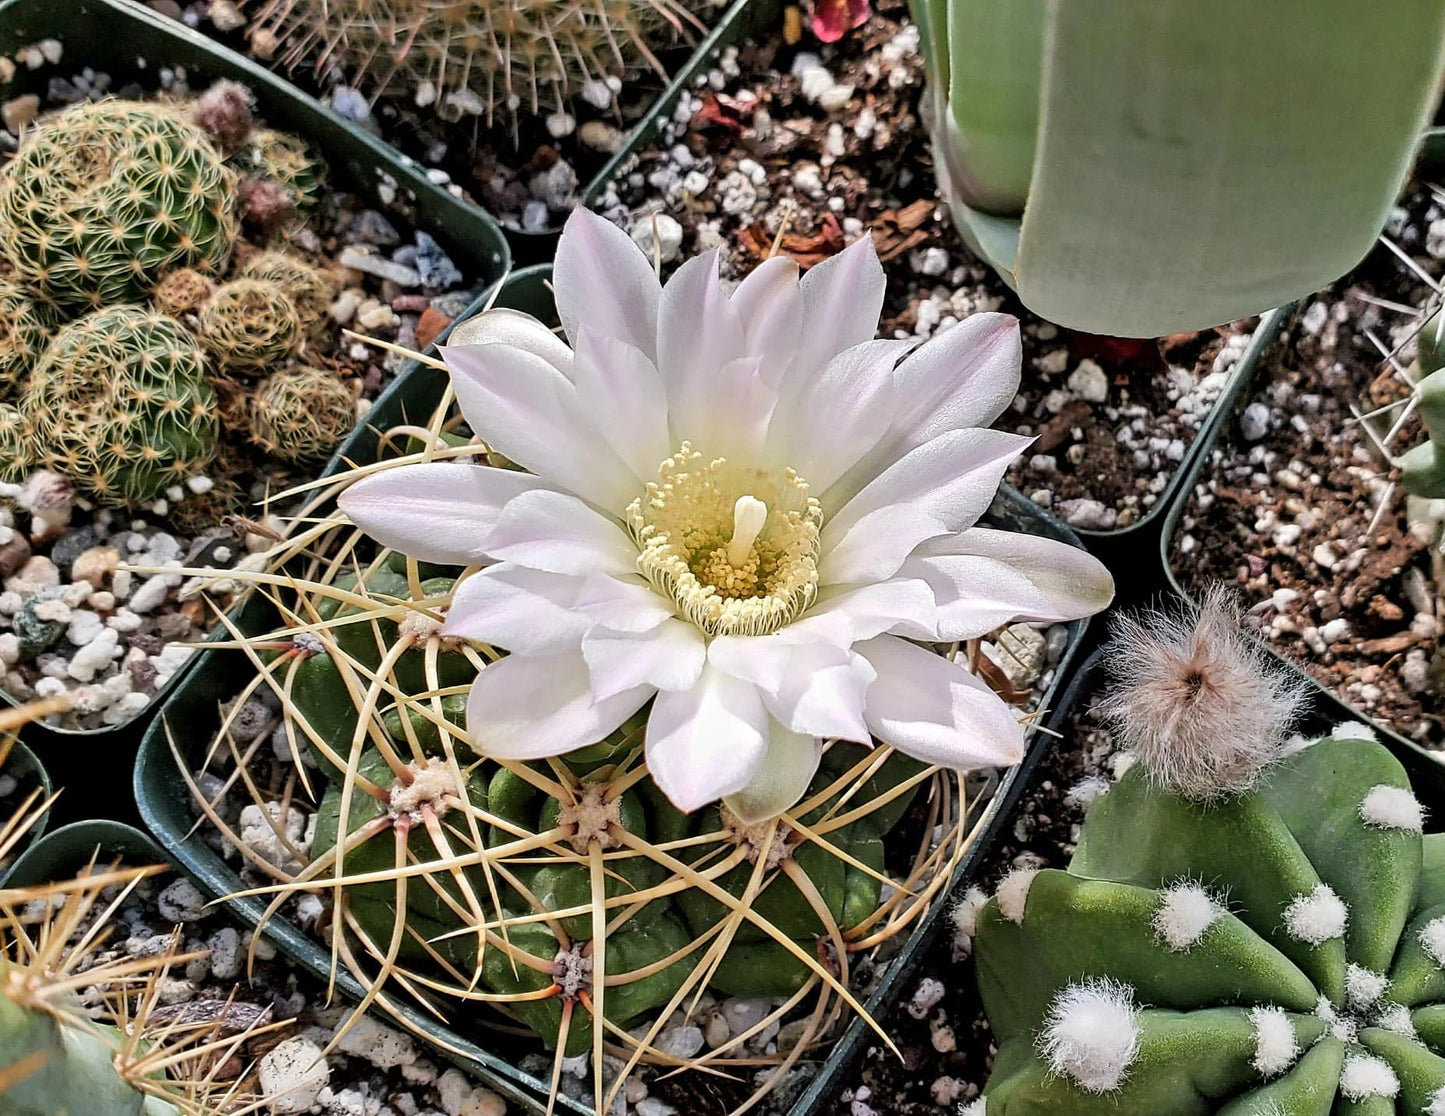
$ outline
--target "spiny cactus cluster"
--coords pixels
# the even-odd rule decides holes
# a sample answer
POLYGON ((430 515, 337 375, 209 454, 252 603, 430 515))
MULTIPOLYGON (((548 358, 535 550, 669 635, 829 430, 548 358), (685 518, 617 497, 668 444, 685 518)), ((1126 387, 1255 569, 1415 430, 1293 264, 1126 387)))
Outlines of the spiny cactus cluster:
POLYGON ((221 284, 199 310, 197 329, 202 343, 214 359, 220 371, 230 375, 256 376, 293 355, 302 340, 303 327, 300 315, 293 301, 279 285, 264 280, 240 278, 221 284))
POLYGON ((430 86, 438 112, 461 113, 461 103, 473 102, 488 122, 524 110, 533 114, 559 107, 589 84, 625 78, 640 61, 662 70, 652 51, 698 25, 691 13, 704 5, 673 0, 598 0, 586 3, 558 3, 552 0, 368 0, 343 6, 319 0, 269 0, 253 20, 252 33, 280 43, 281 60, 290 67, 312 58, 318 66, 339 66, 346 77, 377 93, 398 92, 411 95, 422 85, 430 86))
POLYGON ((53 327, 53 318, 43 305, 38 303, 16 284, 0 280, 0 396, 7 396, 13 393, 43 351, 53 327))
POLYGON ((213 274, 223 271, 235 240, 234 179, 208 137, 175 107, 110 100, 78 105, 41 124, 0 173, 0 244, 18 279, 40 298, 70 312, 144 299, 164 273, 182 266, 213 274))
POLYGON ((291 301, 299 315, 303 326, 313 336, 328 325, 327 313, 340 285, 334 276, 287 252, 269 249, 252 257, 239 268, 236 278, 274 283, 291 301))
POLYGON ((311 155, 304 141, 293 135, 269 129, 254 129, 229 158, 229 164, 245 176, 277 184, 285 190, 293 207, 303 211, 320 203, 325 183, 324 165, 311 155))
POLYGON ((1361 726, 1338 729, 1324 740, 1285 742, 1279 706, 1237 707, 1259 689, 1234 677, 1243 643, 1221 650, 1214 635, 1225 622, 1215 602, 1190 641, 1133 628, 1135 666, 1146 655, 1156 668, 1141 679, 1126 662, 1125 692, 1115 702, 1124 743, 1140 747, 1138 761, 1090 806, 1068 871, 1016 871, 974 912, 979 988, 1000 1046, 991 1080, 972 1114, 1220 1114, 1440 1113, 1445 1105, 1445 834, 1424 835, 1424 812, 1400 763, 1361 726), (1167 746, 1236 757, 1223 777, 1212 784, 1182 757, 1162 758, 1167 746), (1203 731, 1227 722, 1245 735, 1236 740, 1210 739, 1203 731), (1159 731, 1167 722, 1182 733, 1166 746, 1159 731))
POLYGON ((306 367, 298 367, 271 375, 256 388, 250 400, 249 427, 253 441, 270 455, 284 461, 314 461, 327 458, 355 425, 356 409, 352 391, 343 382, 324 370, 306 367))
POLYGON ((206 356, 179 323, 155 311, 129 305, 98 310, 61 328, 32 372, 19 408, 30 428, 33 451, 42 463, 72 480, 87 494, 104 503, 145 502, 202 471, 215 454, 219 434, 215 396, 208 382, 206 356))

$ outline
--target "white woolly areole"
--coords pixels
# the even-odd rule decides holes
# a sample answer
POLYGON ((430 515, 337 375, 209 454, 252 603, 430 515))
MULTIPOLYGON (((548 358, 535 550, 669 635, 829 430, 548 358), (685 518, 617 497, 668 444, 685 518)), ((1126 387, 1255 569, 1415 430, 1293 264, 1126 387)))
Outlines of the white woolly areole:
POLYGON ((1445 967, 1445 915, 1431 920, 1422 927, 1418 935, 1418 940, 1422 948, 1426 953, 1437 965, 1445 967))
POLYGON ((986 1098, 980 1097, 960 1109, 959 1116, 987 1116, 986 1098))
POLYGON ((1366 1054, 1352 1053, 1346 1057, 1340 1076, 1339 1092, 1353 1102, 1368 1097, 1394 1097, 1399 1091, 1399 1080, 1392 1068, 1380 1058, 1366 1054))
POLYGON ((1039 1042, 1040 1052, 1055 1075, 1067 1076, 1081 1088, 1093 1094, 1117 1090, 1138 1053, 1140 1038, 1139 1014, 1133 1002, 1133 988, 1108 978, 1096 978, 1068 986, 1056 996, 1050 1008, 1039 1042))
POLYGON ((1378 736, 1372 727, 1362 722, 1355 721, 1342 722, 1334 727, 1330 735, 1336 739, 1353 739, 1371 741, 1378 741, 1378 736))
POLYGON ((1081 780, 1067 791, 1065 800, 1086 809, 1096 799, 1107 793, 1112 784, 1106 779, 1099 775, 1091 775, 1081 780))
MULTIPOLYGON (((1417 1037, 1409 1008, 1398 1004, 1389 1006, 1378 1015, 1375 1025, 1383 1029, 1411 1038, 1417 1037)), ((1440 1115, 1445 1116, 1445 1110, 1440 1115)))
POLYGON ((1132 751, 1122 751, 1115 754, 1112 760, 1111 767, 1112 774, 1116 780, 1124 777, 1137 761, 1137 754, 1132 751))
POLYGON ((1428 1101, 1425 1109, 1424 1116, 1445 1116, 1445 1086, 1443 1086, 1432 1094, 1428 1101))
POLYGON ((1300 1053, 1293 1026, 1283 1009, 1276 1007, 1253 1009, 1250 1018, 1253 1025, 1256 1048, 1252 1066, 1266 1078, 1275 1077, 1283 1073, 1293 1065, 1300 1053))
POLYGON ((996 890, 996 897, 1001 914, 1010 921, 1016 924, 1022 923, 1029 890, 1039 870, 1031 868, 1020 868, 1012 871, 1001 881, 996 890))
POLYGON ((1328 940, 1342 937, 1348 918, 1348 910, 1344 903, 1328 885, 1320 883, 1309 894, 1297 896, 1286 908, 1283 915, 1286 931, 1293 939, 1317 946, 1328 940))
POLYGON ((1202 886, 1187 881, 1166 887, 1161 893, 1161 900, 1152 920, 1154 931, 1169 949, 1176 952, 1185 951, 1197 944, 1223 911, 1202 886))
POLYGON ((1319 996, 1314 1014, 1325 1023, 1334 1037, 1346 1044, 1354 1042, 1357 1032, 1357 1024, 1353 1019, 1339 1014, 1327 997, 1319 996))
POLYGON ((957 932, 970 938, 976 934, 978 913, 987 902, 988 896, 977 886, 968 888, 960 901, 953 907, 951 912, 954 926, 957 932))
POLYGON ((1422 805, 1409 789, 1385 784, 1380 784, 1371 789, 1362 800, 1359 810, 1360 817, 1367 826, 1386 829, 1396 829, 1422 834, 1424 825, 1424 810, 1422 805))
POLYGON ((1389 983, 1388 978, 1385 974, 1376 972, 1354 963, 1347 965, 1346 984, 1346 997, 1350 1008, 1356 1011, 1363 1011, 1375 1005, 1384 993, 1389 983))

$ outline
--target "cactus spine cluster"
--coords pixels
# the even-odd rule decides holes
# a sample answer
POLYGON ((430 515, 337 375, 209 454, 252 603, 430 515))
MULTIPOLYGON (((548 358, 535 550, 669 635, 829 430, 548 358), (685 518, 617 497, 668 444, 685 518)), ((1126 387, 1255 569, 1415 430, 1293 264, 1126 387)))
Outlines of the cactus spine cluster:
POLYGON ((247 260, 238 271, 237 278, 273 283, 288 296, 295 307, 307 332, 314 335, 328 324, 327 312, 340 284, 333 275, 292 254, 276 250, 267 250, 247 260))
POLYGON ((252 440, 268 454, 283 461, 314 461, 324 459, 332 453, 355 424, 356 406, 352 390, 333 375, 321 369, 299 367, 277 373, 261 383, 251 397, 248 415, 252 440))
POLYGON ((324 166, 311 156, 304 141, 295 136, 269 129, 254 129, 230 157, 229 164, 246 176, 277 183, 286 190, 294 207, 299 210, 319 205, 325 182, 324 166))
POLYGON ((44 350, 53 322, 51 315, 16 284, 0 280, 0 398, 11 395, 29 372, 44 350))
POLYGON ((218 274, 228 261, 237 230, 234 208, 234 179, 209 138, 175 107, 116 101, 80 104, 39 125, 0 174, 0 244, 20 283, 68 312, 144 299, 163 274, 180 266, 218 274))
MULTIPOLYGON (((1424 813, 1399 762, 1360 725, 1307 745, 1281 746, 1274 725, 1255 717, 1255 777, 1228 780, 1213 788, 1169 780, 1170 765, 1140 758, 1089 810, 1068 870, 1015 871, 975 916, 979 988, 1000 1046, 991 1081, 973 1113, 1223 1114, 1436 1113, 1445 1109, 1445 837, 1423 834, 1424 813)), ((1157 676, 1129 683, 1155 692, 1124 694, 1126 744, 1150 737, 1165 720, 1241 718, 1232 705, 1243 695, 1216 664, 1147 635, 1138 653, 1163 664, 1157 676)))
POLYGON ((133 306, 115 306, 94 312, 61 328, 33 372, 20 404, 39 462, 72 480, 87 494, 105 504, 144 502, 201 471, 214 455, 219 434, 214 393, 207 382, 207 358, 179 323, 155 311, 133 306))
POLYGON ((199 310, 197 330, 204 346, 214 359, 219 370, 227 374, 254 377, 293 355, 303 339, 303 327, 300 315, 293 301, 277 284, 257 279, 240 278, 221 284, 199 310))
POLYGON ((372 0, 341 6, 320 0, 269 0, 253 21, 252 35, 261 32, 280 41, 283 63, 292 67, 311 57, 321 66, 339 65, 349 79, 357 80, 376 92, 411 92, 429 82, 439 111, 458 112, 457 97, 474 102, 488 120, 523 109, 534 114, 563 104, 588 82, 624 78, 639 61, 661 69, 650 49, 671 41, 691 19, 687 9, 702 6, 664 0, 599 0, 585 4, 532 0, 372 0))

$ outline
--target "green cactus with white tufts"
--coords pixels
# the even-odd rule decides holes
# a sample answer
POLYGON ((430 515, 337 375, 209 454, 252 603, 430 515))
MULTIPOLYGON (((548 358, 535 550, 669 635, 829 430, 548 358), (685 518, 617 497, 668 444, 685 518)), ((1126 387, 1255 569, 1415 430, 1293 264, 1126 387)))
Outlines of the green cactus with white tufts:
POLYGON ((219 432, 215 395, 207 381, 208 365, 204 354, 178 322, 154 311, 134 306, 116 306, 97 311, 67 325, 57 333, 30 377, 20 408, 31 434, 32 447, 40 463, 67 477, 88 495, 105 504, 141 504, 202 471, 215 454, 219 432))
POLYGON ((238 230, 234 210, 234 175, 226 168, 210 139, 176 107, 119 101, 80 104, 40 124, 0 174, 0 244, 19 281, 38 296, 68 312, 144 299, 165 273, 184 266, 215 275, 225 268, 238 230))
POLYGON ((1423 835, 1424 812, 1401 765, 1362 725, 1344 727, 1313 743, 1283 741, 1297 698, 1292 684, 1270 673, 1259 650, 1231 629, 1231 613, 1212 597, 1194 627, 1127 624, 1113 644, 1118 687, 1104 707, 1138 760, 1089 809, 1068 871, 1015 871, 980 909, 964 913, 973 919, 979 988, 999 1045, 991 1080, 971 1116, 1204 1114, 1317 1116, 1445 1112, 1445 834, 1423 835))

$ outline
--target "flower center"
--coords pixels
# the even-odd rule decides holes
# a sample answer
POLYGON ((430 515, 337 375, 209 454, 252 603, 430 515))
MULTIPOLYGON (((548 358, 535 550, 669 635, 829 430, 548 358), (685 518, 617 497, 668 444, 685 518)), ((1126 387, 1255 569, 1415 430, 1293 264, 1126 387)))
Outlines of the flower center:
POLYGON ((647 485, 648 492, 628 506, 626 517, 639 549, 638 569, 659 592, 674 599, 681 614, 708 635, 766 635, 788 625, 817 597, 817 561, 823 513, 818 500, 809 495, 809 485, 791 469, 774 472, 745 468, 719 458, 707 461, 685 441, 678 452, 660 464, 658 480, 647 485))

